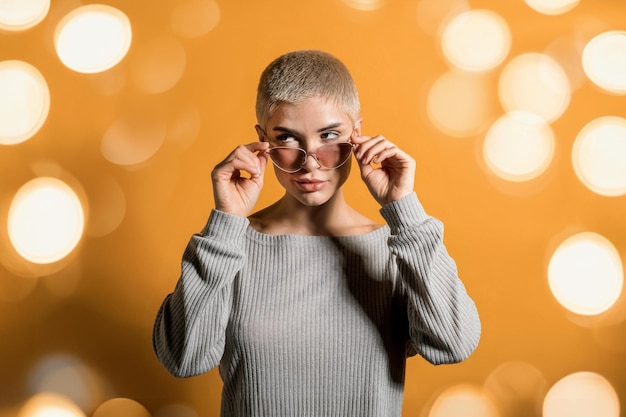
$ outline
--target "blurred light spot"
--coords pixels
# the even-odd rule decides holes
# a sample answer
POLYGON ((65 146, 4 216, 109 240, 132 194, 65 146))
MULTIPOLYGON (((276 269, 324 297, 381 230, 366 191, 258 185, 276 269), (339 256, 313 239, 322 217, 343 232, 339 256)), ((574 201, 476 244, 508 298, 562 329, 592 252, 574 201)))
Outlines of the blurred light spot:
POLYGON ((436 398, 427 417, 456 417, 460 416, 467 417, 499 417, 499 413, 496 407, 490 398, 480 388, 467 384, 462 384, 447 389, 436 398))
POLYGON ((476 134, 483 128, 492 112, 493 107, 487 93, 490 84, 480 75, 461 71, 453 70, 444 74, 437 79, 430 90, 427 101, 427 109, 430 120, 437 128, 448 135, 460 137, 476 134))
POLYGON ((468 71, 487 71, 496 67, 507 57, 511 43, 511 33, 505 20, 497 14, 488 10, 472 10, 460 14, 450 21, 444 30, 441 41, 443 53, 453 66, 468 71))
POLYGON ((200 114, 196 107, 186 106, 179 109, 177 114, 173 115, 173 119, 168 129, 168 133, 167 140, 177 144, 183 149, 187 149, 197 138, 199 134, 202 122, 200 114))
POLYGON ((86 234, 92 237, 101 237, 111 233, 120 225, 124 218, 126 213, 126 198, 123 190, 113 177, 101 173, 97 178, 93 178, 85 184, 87 188, 91 208, 88 226, 86 230, 86 234))
POLYGON ((558 381, 550 390, 546 396, 543 406, 543 417, 587 417, 591 416, 604 417, 620 417, 620 403, 617 393, 610 383, 601 375, 591 372, 577 372, 569 375, 558 381))
POLYGON ((56 355, 47 357, 38 362, 31 371, 29 377, 31 391, 37 393, 45 392, 58 394, 67 398, 84 410, 92 410, 102 402, 106 394, 102 381, 94 371, 76 358, 68 355, 56 355))
POLYGON ((184 48, 180 42, 173 37, 165 36, 161 36, 137 47, 132 60, 132 77, 137 88, 143 92, 151 94, 161 93, 170 89, 180 80, 185 70, 186 64, 186 54, 184 48))
POLYGON ((119 119, 112 125, 108 128, 103 137, 101 148, 103 156, 109 161, 115 164, 122 165, 136 165, 144 162, 156 154, 163 143, 166 135, 166 129, 163 121, 153 120, 141 117, 126 116, 119 119))
POLYGON ((183 405, 173 404, 164 407, 158 410, 154 416, 155 417, 198 417, 198 414, 190 407, 183 405))
POLYGON ((426 33, 434 36, 440 32, 440 28, 445 27, 450 20, 461 13, 470 10, 467 0, 420 0, 417 5, 417 22, 421 29, 426 33))
POLYGON ((46 81, 39 71, 31 65, 21 61, 5 61, 0 63, 0 145, 12 145, 28 140, 39 130, 47 118, 50 106, 50 95, 46 81))
POLYGON ((15 31, 24 30, 33 27, 42 21, 48 13, 50 5, 50 0, 2 0, 0 3, 0 29, 15 31))
POLYGON ((485 391, 489 393, 494 400, 503 416, 511 417, 518 416, 532 416, 537 415, 543 401, 547 388, 547 384, 543 375, 538 369, 527 363, 516 361, 507 362, 497 367, 487 378, 484 385, 485 391))
POLYGON ((215 0, 188 0, 178 4, 174 9, 171 18, 171 25, 174 33, 185 38, 196 38, 206 34, 212 30, 218 23, 220 19, 220 10, 219 6, 215 0))
POLYGON ((598 194, 606 196, 620 196, 626 194, 626 118, 608 116, 599 118, 587 124, 578 134, 573 146, 572 157, 574 168, 577 176, 589 189, 598 194))
POLYGON ((75 71, 83 73, 95 73, 104 71, 116 65, 123 59, 130 47, 132 34, 130 22, 126 15, 114 7, 103 5, 88 5, 77 8, 65 16, 58 24, 55 35, 55 42, 57 53, 64 65, 75 71))
POLYGON ((562 242, 551 257, 548 268, 548 278, 550 289, 557 300, 563 307, 577 314, 588 315, 599 314, 611 308, 621 294, 624 277, 620 255, 610 241, 598 234, 589 232, 574 235, 562 242))
POLYGON ((601 88, 609 92, 617 94, 626 94, 626 31, 609 31, 601 34, 593 38, 585 47, 583 51, 582 60, 583 68, 586 74, 592 82, 601 88))
POLYGON ((373 11, 381 8, 384 4, 386 0, 342 0, 345 4, 354 9, 361 11, 373 11))
POLYGON ((52 177, 45 177, 31 180, 19 189, 10 206, 8 218, 8 230, 10 239, 14 247, 19 254, 30 262, 43 264, 55 262, 65 257, 76 247, 82 236, 84 225, 84 214, 80 200, 72 189, 62 181, 52 177))
POLYGON ((526 4, 537 12, 548 15, 557 15, 565 13, 573 9, 579 2, 579 0, 525 0, 526 4))
POLYGON ((85 413, 75 404, 67 398, 61 395, 49 393, 41 393, 30 398, 19 411, 18 417, 85 417, 85 413))
POLYGON ((116 398, 107 401, 100 405, 95 411, 92 416, 93 417, 151 417, 150 414, 143 405, 131 399, 123 398, 116 398))
POLYGON ((502 71, 499 82, 499 96, 503 106, 506 111, 522 110, 534 113, 542 117, 547 121, 551 122, 559 118, 567 108, 570 102, 571 94, 571 89, 567 75, 558 63, 547 55, 536 53, 528 53, 517 57, 508 63, 502 71))
POLYGON ((541 118, 531 113, 517 111, 508 113, 496 120, 487 132, 483 147, 483 156, 487 165, 497 176, 510 181, 526 181, 537 177, 547 169, 553 158, 555 146, 553 133, 548 124, 541 118))

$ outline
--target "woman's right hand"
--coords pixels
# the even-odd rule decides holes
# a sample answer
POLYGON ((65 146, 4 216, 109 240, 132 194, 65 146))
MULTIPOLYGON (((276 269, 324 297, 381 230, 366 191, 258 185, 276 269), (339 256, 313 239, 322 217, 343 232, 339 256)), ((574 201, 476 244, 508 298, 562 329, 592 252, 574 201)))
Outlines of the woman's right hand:
POLYGON ((230 214, 247 217, 255 205, 263 185, 264 172, 269 158, 265 152, 269 147, 268 142, 256 142, 239 146, 229 154, 227 158, 214 167, 211 175, 216 209, 230 214), (249 177, 242 176, 241 171, 249 172, 249 177))

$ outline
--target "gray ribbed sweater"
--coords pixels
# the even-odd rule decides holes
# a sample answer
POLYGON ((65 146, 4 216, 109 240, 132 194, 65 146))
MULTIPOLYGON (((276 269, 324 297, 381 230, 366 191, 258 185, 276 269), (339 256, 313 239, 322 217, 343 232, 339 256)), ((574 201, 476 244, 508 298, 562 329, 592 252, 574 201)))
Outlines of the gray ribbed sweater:
POLYGON ((317 417, 380 417, 401 415, 406 357, 418 353, 433 364, 461 362, 476 348, 480 335, 480 323, 475 306, 458 277, 454 261, 449 256, 442 242, 443 224, 425 213, 416 196, 413 194, 380 209, 387 225, 367 234, 343 237, 262 234, 250 228, 248 220, 214 210, 201 234, 192 237, 183 256, 181 277, 173 293, 166 298, 158 313, 154 330, 154 350, 167 371, 179 377, 198 375, 218 365, 224 382, 221 415, 225 417, 317 417))

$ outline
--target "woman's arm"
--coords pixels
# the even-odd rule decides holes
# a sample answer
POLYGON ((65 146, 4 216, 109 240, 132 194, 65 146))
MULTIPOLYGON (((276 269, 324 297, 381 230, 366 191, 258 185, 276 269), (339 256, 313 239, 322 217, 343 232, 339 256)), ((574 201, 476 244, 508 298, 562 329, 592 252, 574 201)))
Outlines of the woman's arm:
POLYGON ((161 306, 157 315, 153 332, 153 346, 158 359, 169 372, 178 377, 187 377, 201 374, 218 365, 223 353, 225 341, 225 334, 231 303, 232 283, 243 262, 242 241, 248 222, 247 218, 227 214, 214 210, 201 234, 193 235, 183 254, 181 276, 173 293, 168 295, 161 306))
POLYGON ((455 363, 465 360, 475 349, 480 338, 481 324, 475 304, 467 293, 463 284, 459 278, 455 262, 449 255, 443 243, 443 226, 440 221, 426 214, 415 193, 386 205, 380 210, 391 229, 389 243, 390 249, 396 260, 399 274, 399 283, 408 300, 409 333, 414 350, 433 364, 455 363))

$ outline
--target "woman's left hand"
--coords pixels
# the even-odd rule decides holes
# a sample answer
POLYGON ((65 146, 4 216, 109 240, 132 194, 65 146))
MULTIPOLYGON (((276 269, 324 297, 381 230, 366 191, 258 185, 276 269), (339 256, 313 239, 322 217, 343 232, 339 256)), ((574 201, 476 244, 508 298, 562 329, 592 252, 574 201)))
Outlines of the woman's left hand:
POLYGON ((378 135, 373 137, 365 136, 353 136, 352 141, 356 146, 354 152, 356 158, 359 163, 362 178, 371 193, 381 206, 404 197, 414 191, 414 179, 416 167, 415 161, 410 155, 403 151, 383 136, 378 135))

